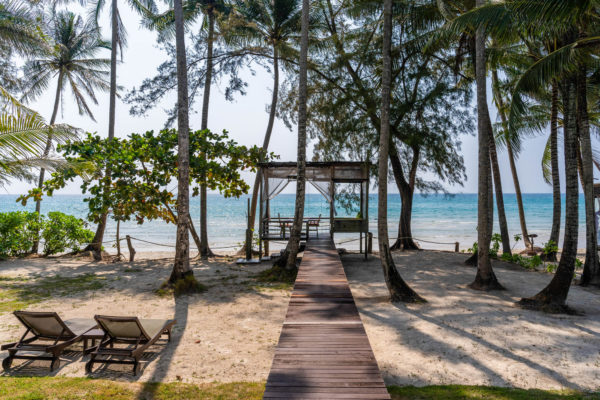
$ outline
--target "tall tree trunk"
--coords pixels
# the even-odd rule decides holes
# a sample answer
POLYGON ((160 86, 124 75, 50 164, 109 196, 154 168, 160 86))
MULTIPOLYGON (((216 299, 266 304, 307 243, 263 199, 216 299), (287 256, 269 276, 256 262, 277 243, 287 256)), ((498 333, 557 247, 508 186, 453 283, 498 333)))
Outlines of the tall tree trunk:
MULTIPOLYGON (((552 226, 549 240, 553 242, 555 246, 558 246, 561 220, 561 203, 560 180, 559 170, 558 149, 558 106, 559 96, 557 83, 552 83, 552 90, 551 114, 550 123, 550 131, 551 165, 553 196, 553 205, 552 226)), ((556 252, 546 255, 546 260, 556 262, 557 258, 556 252)))
POLYGON ((390 112, 392 72, 391 50, 392 34, 392 0, 384 0, 384 23, 382 83, 381 123, 379 147, 378 178, 378 230, 379 252, 386 284, 389 292, 391 301, 418 302, 424 301, 401 277, 396 267, 389 248, 387 216, 387 190, 388 160, 390 149, 390 112))
MULTIPOLYGON (((117 0, 112 0, 111 7, 111 64, 110 79, 109 102, 109 116, 108 137, 110 141, 114 138, 115 126, 116 98, 117 82, 117 58, 118 36, 118 9, 117 0)), ((87 246, 86 250, 92 250, 96 259, 101 259, 102 244, 107 221, 108 213, 103 213, 100 218, 100 221, 91 244, 87 246)), ((111 172, 110 167, 107 167, 105 173, 107 178, 110 179, 111 172)), ((106 187, 108 188, 109 184, 107 181, 106 187)))
POLYGON ((419 248, 412 238, 412 230, 411 226, 413 201, 416 176, 420 155, 419 147, 413 149, 413 158, 411 164, 408 181, 405 179, 401 162, 392 140, 389 150, 389 156, 394 176, 399 192, 401 199, 401 211, 399 220, 398 235, 395 243, 390 248, 390 250, 418 250, 419 248))
MULTIPOLYGON (((496 198, 496 204, 498 211, 498 218, 500 230, 500 234, 502 239, 502 250, 503 254, 511 255, 511 249, 505 210, 503 198, 503 192, 501 180, 501 177, 496 149, 496 144, 492 133, 489 137, 489 148, 493 177, 493 183, 495 188, 496 198)), ((491 126, 489 128, 489 132, 493 132, 491 126)), ((493 209, 493 204, 491 208, 493 209)))
POLYGON ((577 156, 576 123, 576 93, 574 79, 567 76, 561 86, 561 94, 563 99, 564 117, 564 147, 566 194, 566 211, 564 239, 560 261, 553 279, 543 290, 533 297, 521 299, 519 303, 523 307, 543 310, 551 312, 572 312, 566 305, 566 301, 573 277, 577 250, 579 216, 578 215, 578 204, 579 200, 578 191, 577 156))
POLYGON ((176 253, 172 272, 169 281, 173 283, 189 275, 193 275, 189 258, 189 236, 188 229, 189 209, 189 166, 189 129, 188 98, 187 63, 186 58, 184 32, 184 22, 182 0, 174 0, 174 10, 176 33, 176 53, 178 100, 178 181, 177 214, 176 253))
MULTIPOLYGON (((503 289, 494 273, 488 251, 491 239, 490 218, 492 214, 489 206, 493 200, 490 198, 491 186, 490 178, 491 174, 489 146, 489 136, 493 133, 488 130, 491 125, 487 103, 485 40, 484 27, 479 27, 476 33, 476 59, 475 66, 476 70, 477 100, 479 157, 478 168, 478 232, 477 273, 474 281, 469 286, 476 290, 494 290, 503 289)), ((480 6, 484 4, 485 0, 477 0, 476 5, 480 6)))
MULTIPOLYGON (((273 47, 273 63, 274 77, 272 98, 268 123, 263 142, 262 150, 267 152, 274 124, 275 117, 278 98, 279 82, 279 59, 277 47, 273 47)), ((248 224, 250 228, 254 228, 256 215, 257 201, 258 201, 261 176, 260 170, 258 170, 255 179, 251 201, 250 213, 248 217, 248 224)), ((246 244, 242 250, 243 252, 246 244)))
MULTIPOLYGON (((55 96, 55 100, 53 108, 53 112, 49 124, 51 128, 54 125, 56 120, 59 107, 60 100, 63 83, 64 76, 62 70, 58 75, 57 87, 55 96)), ((44 147, 43 158, 48 157, 52 146, 52 142, 53 138, 51 129, 50 129, 45 148, 44 147)), ((38 189, 42 190, 45 176, 45 169, 41 167, 38 182, 38 189)), ((39 230, 36 237, 36 239, 33 244, 31 252, 34 254, 37 254, 39 249, 39 230)), ((41 215, 41 199, 35 201, 36 203, 35 211, 38 215, 41 215)))
POLYGON ((492 85, 493 93, 499 115, 500 115, 504 133, 506 137, 506 142, 507 150, 513 183, 515 191, 517 204, 518 207, 519 219, 523 240, 526 247, 530 247, 531 243, 528 234, 524 209, 520 185, 517 169, 516 170, 515 156, 509 136, 508 123, 505 105, 499 86, 499 80, 497 70, 493 69, 492 72, 492 85))
MULTIPOLYGON (((201 129, 204 130, 208 129, 208 117, 213 68, 213 45, 214 39, 215 17, 213 8, 208 8, 208 27, 207 50, 207 60, 202 110, 201 129)), ((209 249, 207 226, 207 188, 206 184, 202 184, 200 190, 200 234, 201 242, 200 255, 204 257, 213 256, 213 252, 209 249)), ((206 175, 204 172, 201 177, 202 182, 206 182, 206 175)))
POLYGON ((594 200, 594 187, 593 160, 588 111, 587 102, 587 74, 585 66, 580 66, 577 78, 577 128, 581 146, 582 164, 584 185, 586 234, 586 254, 583 273, 581 280, 581 285, 585 286, 590 285, 600 285, 600 265, 598 257, 596 224, 594 200))
POLYGON ((309 0, 302 0, 301 29, 299 72, 298 113, 298 134, 297 157, 297 180, 294 221, 291 231, 289 240, 285 250, 279 259, 275 261, 274 265, 285 268, 288 271, 293 271, 296 267, 297 254, 299 250, 305 202, 305 192, 306 184, 305 180, 306 160, 306 143, 307 105, 307 70, 308 48, 309 10, 309 0))

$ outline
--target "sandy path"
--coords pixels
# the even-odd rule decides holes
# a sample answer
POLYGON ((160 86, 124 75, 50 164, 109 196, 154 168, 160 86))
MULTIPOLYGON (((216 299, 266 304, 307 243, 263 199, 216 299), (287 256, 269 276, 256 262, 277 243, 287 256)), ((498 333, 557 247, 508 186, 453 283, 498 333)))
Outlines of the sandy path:
POLYGON ((567 388, 597 390, 600 386, 600 290, 572 287, 569 296, 569 305, 585 312, 584 316, 547 315, 514 307, 514 302, 523 296, 533 295, 547 284, 552 276, 544 273, 531 272, 500 262, 494 263, 495 273, 508 290, 498 293, 478 293, 465 288, 475 277, 475 269, 462 265, 467 256, 460 254, 430 251, 398 253, 394 257, 400 272, 418 293, 427 299, 428 303, 420 305, 392 305, 386 301, 387 292, 378 260, 373 257, 366 263, 360 256, 349 254, 341 257, 371 343, 386 383, 405 385, 454 384, 510 386, 528 388, 567 388))

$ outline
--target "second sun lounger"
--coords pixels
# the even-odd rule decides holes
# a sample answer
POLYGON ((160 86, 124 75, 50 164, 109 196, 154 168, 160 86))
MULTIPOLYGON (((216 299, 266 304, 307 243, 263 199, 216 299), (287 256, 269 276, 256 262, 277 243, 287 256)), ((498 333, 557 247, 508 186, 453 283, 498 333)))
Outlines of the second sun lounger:
POLYGON ((150 319, 139 319, 135 317, 104 316, 96 315, 95 319, 105 334, 99 345, 91 351, 91 358, 86 364, 86 372, 90 374, 95 363, 100 363, 129 364, 133 365, 133 374, 136 375, 140 372, 140 360, 145 350, 154 343, 163 335, 167 335, 169 342, 171 339, 171 331, 176 321, 172 320, 150 319), (123 344, 134 345, 124 348, 118 348, 114 346, 116 344, 123 344))
POLYGON ((18 342, 1 345, 0 350, 8 350, 9 356, 2 361, 3 370, 9 370, 14 359, 46 360, 51 361, 50 370, 56 370, 60 365, 60 356, 66 348, 82 339, 82 335, 96 326, 96 321, 89 319, 77 318, 63 321, 58 314, 53 312, 14 311, 14 316, 25 326, 26 331, 18 342), (34 354, 19 354, 20 352, 32 353, 34 354))

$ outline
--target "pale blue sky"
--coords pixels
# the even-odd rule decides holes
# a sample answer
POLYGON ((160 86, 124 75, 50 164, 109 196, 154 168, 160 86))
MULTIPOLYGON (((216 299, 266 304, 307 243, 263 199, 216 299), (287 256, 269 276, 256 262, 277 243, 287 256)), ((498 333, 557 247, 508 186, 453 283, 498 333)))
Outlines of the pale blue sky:
MULTIPOLYGON (((255 76, 251 76, 249 72, 243 73, 248 83, 246 96, 237 96, 235 102, 226 102, 223 89, 217 82, 212 88, 209 121, 209 128, 215 131, 227 129, 232 137, 242 144, 249 145, 261 145, 268 118, 266 107, 271 98, 272 78, 264 69, 257 67, 255 76)), ((139 17, 125 6, 119 11, 128 28, 128 47, 124 50, 123 61, 118 67, 118 84, 128 89, 139 85, 143 79, 155 75, 156 68, 165 58, 165 54, 156 47, 156 34, 138 27, 139 17)), ((524 146, 525 150, 518 161, 518 170, 523 192, 532 193, 550 192, 551 188, 542 179, 540 163, 542 153, 546 140, 546 135, 528 141, 524 146)), ((164 110, 172 107, 175 97, 174 93, 144 117, 134 117, 129 115, 129 106, 117 100, 116 136, 123 137, 130 133, 162 128, 166 117, 164 110)), ((66 95, 58 120, 102 135, 106 134, 108 122, 108 94, 98 93, 99 104, 92 107, 97 122, 79 115, 70 95, 66 95)), ((461 152, 464 156, 468 179, 463 186, 447 187, 452 192, 477 193, 477 142, 475 136, 463 135, 461 152)), ((279 154, 282 160, 296 160, 296 131, 290 132, 281 121, 276 121, 269 150, 279 154)), ((55 86, 53 84, 45 95, 31 105, 48 119, 51 113, 55 86)), ((505 152, 500 152, 499 156, 502 170, 504 191, 508 193, 514 192, 507 156, 505 152)), ((18 194, 26 192, 32 185, 22 182, 14 182, 3 189, 5 193, 18 194)), ((200 124, 200 112, 201 99, 197 99, 190 117, 191 126, 197 128, 200 124)), ((57 193, 71 194, 80 193, 78 185, 73 184, 57 193)), ((102 21, 104 37, 109 37, 108 21, 102 21)), ((490 104, 492 119, 496 118, 494 106, 490 104)), ((244 175, 250 184, 254 179, 251 174, 244 175)), ((396 192, 395 185, 390 184, 390 192, 396 192)), ((309 145, 309 160, 312 155, 312 145, 309 145)), ((104 55, 107 59, 110 55, 107 50, 104 55)))

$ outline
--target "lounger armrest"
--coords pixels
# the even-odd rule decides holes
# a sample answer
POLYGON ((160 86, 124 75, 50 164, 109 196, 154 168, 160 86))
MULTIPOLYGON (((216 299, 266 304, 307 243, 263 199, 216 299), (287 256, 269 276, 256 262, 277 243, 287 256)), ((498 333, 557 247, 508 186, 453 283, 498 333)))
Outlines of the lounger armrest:
POLYGON ((17 344, 17 342, 15 342, 6 344, 0 346, 0 350, 7 350, 16 346, 17 344))

